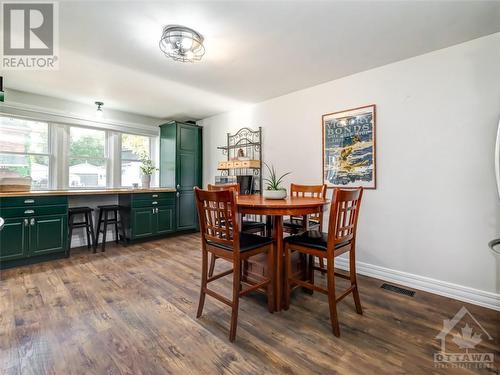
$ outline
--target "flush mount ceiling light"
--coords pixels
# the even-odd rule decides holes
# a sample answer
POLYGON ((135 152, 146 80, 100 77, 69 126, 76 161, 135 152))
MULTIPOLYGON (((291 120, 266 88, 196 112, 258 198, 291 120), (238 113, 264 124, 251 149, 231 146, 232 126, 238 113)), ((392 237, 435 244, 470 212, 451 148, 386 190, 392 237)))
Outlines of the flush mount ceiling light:
POLYGON ((205 49, 203 45, 204 38, 201 34, 190 28, 178 25, 165 25, 159 44, 159 47, 164 54, 176 61, 187 62, 199 62, 205 53, 205 49))
POLYGON ((103 111, 102 107, 104 104, 103 102, 97 101, 95 103, 97 106, 96 115, 97 117, 102 118, 103 116, 103 111))

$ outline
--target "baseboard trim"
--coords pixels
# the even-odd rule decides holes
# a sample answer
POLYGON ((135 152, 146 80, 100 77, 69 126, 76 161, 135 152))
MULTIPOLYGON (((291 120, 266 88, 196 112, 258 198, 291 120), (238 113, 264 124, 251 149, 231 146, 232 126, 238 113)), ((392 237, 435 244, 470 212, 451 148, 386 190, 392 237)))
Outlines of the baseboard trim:
MULTIPOLYGON (((363 275, 395 283, 416 289, 432 293, 495 310, 500 311, 500 294, 492 293, 479 290, 431 278, 395 270, 362 262, 357 262, 357 273, 363 275)), ((348 260, 345 258, 337 258, 335 261, 335 266, 341 269, 348 270, 348 260)))

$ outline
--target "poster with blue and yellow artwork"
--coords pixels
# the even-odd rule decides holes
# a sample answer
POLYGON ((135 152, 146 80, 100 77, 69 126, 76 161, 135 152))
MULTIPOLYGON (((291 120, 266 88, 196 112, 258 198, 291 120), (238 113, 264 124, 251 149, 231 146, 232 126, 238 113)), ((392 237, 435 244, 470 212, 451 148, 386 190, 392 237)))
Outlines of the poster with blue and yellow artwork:
POLYGON ((323 138, 323 175, 324 183, 329 187, 343 187, 347 188, 362 187, 372 189, 376 187, 375 131, 376 113, 375 104, 367 106, 328 114, 322 116, 323 138))

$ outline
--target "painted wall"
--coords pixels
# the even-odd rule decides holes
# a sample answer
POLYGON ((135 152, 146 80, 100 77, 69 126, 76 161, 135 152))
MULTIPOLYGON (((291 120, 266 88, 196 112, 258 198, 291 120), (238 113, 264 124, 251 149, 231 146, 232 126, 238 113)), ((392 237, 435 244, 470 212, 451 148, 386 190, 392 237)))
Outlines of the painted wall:
POLYGON ((500 257, 496 258, 487 246, 488 241, 500 235, 500 205, 495 182, 493 157, 495 137, 500 114, 500 32, 489 36, 299 91, 233 112, 219 115, 199 121, 204 127, 204 183, 215 180, 217 162, 224 157, 215 147, 224 144, 227 131, 232 132, 243 126, 263 127, 263 154, 265 162, 272 163, 280 172, 293 171, 286 182, 317 183, 322 181, 321 115, 368 104, 377 104, 377 189, 365 192, 359 224, 358 260, 367 267, 378 268, 400 275, 417 276, 422 281, 425 277, 452 290, 455 284, 464 288, 470 296, 481 292, 500 308, 500 257))

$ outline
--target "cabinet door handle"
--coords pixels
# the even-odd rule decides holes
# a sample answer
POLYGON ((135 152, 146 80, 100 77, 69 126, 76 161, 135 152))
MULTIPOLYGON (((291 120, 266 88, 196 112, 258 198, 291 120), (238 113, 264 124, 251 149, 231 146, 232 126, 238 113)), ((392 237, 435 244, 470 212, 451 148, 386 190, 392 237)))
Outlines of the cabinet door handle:
POLYGON ((159 210, 158 208, 155 208, 155 213, 158 214, 159 210))
POLYGON ((29 222, 27 218, 25 218, 24 221, 24 226, 28 226, 29 224, 29 222))
POLYGON ((159 196, 157 194, 153 194, 152 197, 152 198, 156 198, 159 196))
POLYGON ((25 209, 24 214, 33 214, 36 212, 34 210, 28 209, 30 210, 26 210, 25 209))
POLYGON ((177 186, 177 190, 178 190, 182 187, 181 186, 179 183, 177 186))
POLYGON ((152 204, 152 205, 156 205, 159 203, 157 201, 153 201, 152 204))
POLYGON ((30 225, 33 226, 35 225, 35 220, 36 219, 32 218, 30 220, 30 225))
POLYGON ((35 203, 35 200, 33 199, 26 199, 25 201, 24 199, 24 204, 31 204, 35 203))
POLYGON ((176 196, 179 197, 180 195, 179 191, 178 193, 177 191, 176 196))
POLYGON ((196 190, 197 186, 193 186, 193 190, 196 190))
POLYGON ((154 215, 155 211, 155 208, 152 208, 152 212, 154 215))

